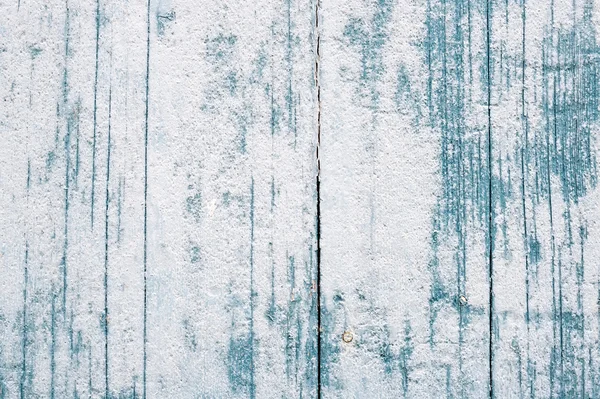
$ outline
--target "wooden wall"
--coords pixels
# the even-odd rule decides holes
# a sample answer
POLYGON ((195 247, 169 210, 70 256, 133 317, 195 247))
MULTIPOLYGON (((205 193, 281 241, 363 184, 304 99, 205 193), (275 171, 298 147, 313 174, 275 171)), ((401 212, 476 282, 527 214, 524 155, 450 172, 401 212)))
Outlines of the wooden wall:
POLYGON ((600 194, 597 159, 600 147, 600 3, 596 0, 212 0, 3 0, 0 9, 0 398, 600 398, 600 194))

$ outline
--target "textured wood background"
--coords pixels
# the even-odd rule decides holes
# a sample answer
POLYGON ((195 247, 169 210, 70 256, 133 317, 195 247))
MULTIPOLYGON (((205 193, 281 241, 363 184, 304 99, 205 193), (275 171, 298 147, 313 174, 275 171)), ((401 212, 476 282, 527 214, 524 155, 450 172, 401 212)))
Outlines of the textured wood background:
POLYGON ((3 0, 0 9, 0 398, 600 398, 600 193, 597 162, 600 125, 600 2, 596 0, 262 0, 251 1, 131 0, 3 0))

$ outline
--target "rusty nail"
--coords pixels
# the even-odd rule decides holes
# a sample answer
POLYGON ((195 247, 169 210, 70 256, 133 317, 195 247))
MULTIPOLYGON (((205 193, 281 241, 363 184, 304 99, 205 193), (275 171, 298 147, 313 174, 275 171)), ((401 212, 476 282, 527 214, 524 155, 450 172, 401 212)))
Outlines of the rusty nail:
POLYGON ((342 336, 342 338, 345 343, 349 343, 352 342, 353 338, 353 334, 349 331, 345 331, 342 336))

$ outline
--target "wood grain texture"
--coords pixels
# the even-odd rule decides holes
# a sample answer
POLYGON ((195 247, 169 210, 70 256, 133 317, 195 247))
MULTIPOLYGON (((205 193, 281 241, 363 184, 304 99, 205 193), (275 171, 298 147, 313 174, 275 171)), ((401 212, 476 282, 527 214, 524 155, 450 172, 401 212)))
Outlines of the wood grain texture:
POLYGON ((600 215, 597 181, 597 43, 598 5, 591 1, 570 2, 506 1, 382 1, 322 2, 322 208, 323 341, 321 370, 325 397, 598 397, 598 220, 600 215))
POLYGON ((2 181, 2 299, 1 304, 2 322, 1 389, 3 397, 92 397, 137 396, 141 393, 143 289, 142 259, 143 241, 143 142, 146 33, 145 4, 53 1, 41 2, 2 3, 2 91, 3 103, 1 175, 2 181))
POLYGON ((269 2, 206 2, 201 6, 189 1, 159 2, 155 12, 157 19, 150 38, 150 85, 151 89, 148 182, 148 389, 158 397, 315 397, 317 388, 316 203, 316 94, 314 81, 315 37, 313 33, 315 6, 308 1, 269 2))
POLYGON ((315 397, 317 389, 316 212, 316 164, 315 5, 307 1, 237 3, 172 1, 133 2, 117 0, 40 2, 25 0, 0 3, 0 77, 1 81, 0 212, 1 283, 0 306, 0 398, 48 397, 83 397, 315 397))
POLYGON ((598 0, 295 0, 275 1, 104 0, 14 0, 0 5, 0 398, 275 398, 286 397, 364 398, 599 398, 600 394, 600 193, 598 185, 600 47, 597 37, 600 13, 598 0))
POLYGON ((599 196, 597 188, 598 76, 598 46, 596 37, 599 3, 592 1, 554 1, 550 2, 512 2, 494 4, 492 34, 492 134, 494 145, 494 263, 494 350, 493 369, 496 397, 599 397, 598 388, 598 290, 599 196))
POLYGON ((488 149, 486 13, 485 3, 394 1, 353 1, 346 7, 335 1, 323 2, 322 57, 322 223, 323 359, 322 368, 324 397, 486 397, 488 392, 489 285, 488 280, 489 235, 489 172, 488 149), (341 341, 344 330, 355 335, 351 343, 341 341))

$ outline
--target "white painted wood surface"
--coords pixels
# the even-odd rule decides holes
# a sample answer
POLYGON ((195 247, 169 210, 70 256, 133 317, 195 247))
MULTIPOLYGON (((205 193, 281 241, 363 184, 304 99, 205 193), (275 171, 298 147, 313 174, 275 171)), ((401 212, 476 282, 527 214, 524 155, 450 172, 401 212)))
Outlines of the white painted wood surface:
POLYGON ((344 3, 332 1, 323 3, 322 66, 322 213, 323 347, 324 397, 486 397, 488 393, 488 204, 487 109, 484 102, 487 90, 480 77, 486 66, 485 9, 469 10, 466 3, 390 1, 344 3), (355 336, 349 344, 339 339, 345 330, 355 336), (467 17, 471 11, 470 45, 467 17), (472 69, 467 68, 469 51, 472 57, 472 69))
POLYGON ((171 1, 143 2, 100 1, 2 2, 1 42, 2 144, 0 151, 2 280, 1 295, 0 397, 315 397, 317 389, 316 164, 315 5, 308 1, 278 3, 262 1, 248 3, 171 1))
POLYGON ((600 4, 595 0, 297 0, 275 1, 103 0, 10 0, 0 6, 0 398, 258 398, 305 397, 350 398, 545 398, 600 397, 600 190, 597 185, 600 50, 596 37, 600 21, 600 4))
POLYGON ((599 18, 599 3, 592 1, 556 1, 498 6, 493 15, 491 51, 494 61, 494 72, 491 78, 494 176, 494 289, 493 372, 496 397, 600 397, 599 295, 600 192, 597 188, 598 120, 598 57, 600 49, 596 37, 599 18))
POLYGON ((593 1, 383 1, 323 2, 322 57, 321 205, 322 225, 322 391, 326 397, 532 397, 599 397, 598 291, 600 196, 597 186, 598 45, 596 41, 599 5, 593 1))

